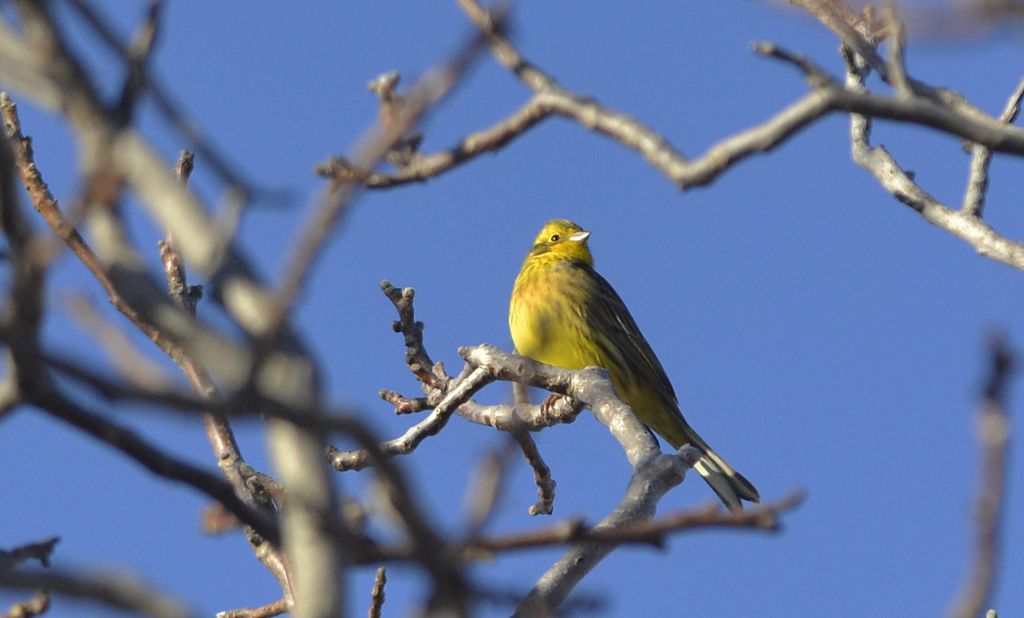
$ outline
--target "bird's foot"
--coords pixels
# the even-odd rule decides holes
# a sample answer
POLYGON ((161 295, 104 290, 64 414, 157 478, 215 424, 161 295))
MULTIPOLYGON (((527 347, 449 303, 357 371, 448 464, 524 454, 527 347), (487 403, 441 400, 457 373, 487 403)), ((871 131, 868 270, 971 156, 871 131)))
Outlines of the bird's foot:
POLYGON ((566 398, 563 394, 549 394, 540 405, 541 412, 545 415, 549 415, 560 400, 566 398))

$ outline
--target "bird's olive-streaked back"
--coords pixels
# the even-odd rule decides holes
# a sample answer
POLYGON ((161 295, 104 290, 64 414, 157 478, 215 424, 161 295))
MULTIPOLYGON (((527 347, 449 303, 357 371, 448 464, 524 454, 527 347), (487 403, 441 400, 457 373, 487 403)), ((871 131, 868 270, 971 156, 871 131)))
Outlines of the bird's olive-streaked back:
POLYGON ((542 255, 583 262, 589 265, 593 266, 593 259, 587 243, 589 233, 576 223, 566 219, 554 219, 547 222, 535 239, 529 255, 530 257, 542 255))

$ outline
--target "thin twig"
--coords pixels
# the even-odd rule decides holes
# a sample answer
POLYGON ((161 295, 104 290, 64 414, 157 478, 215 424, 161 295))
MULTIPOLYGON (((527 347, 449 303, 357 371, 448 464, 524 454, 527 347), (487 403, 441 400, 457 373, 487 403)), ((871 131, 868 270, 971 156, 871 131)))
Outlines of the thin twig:
MULTIPOLYGON (((242 195, 251 195, 256 192, 255 187, 210 141, 184 111, 184 106, 173 98, 159 80, 143 66, 137 76, 139 87, 148 91, 157 109, 189 144, 203 158, 204 164, 242 195)), ((98 37, 100 41, 119 56, 126 67, 133 67, 133 50, 131 46, 122 41, 115 29, 88 3, 83 0, 68 0, 69 6, 80 15, 85 23, 98 37)))
POLYGON ((4 93, 0 93, 0 109, 5 127, 5 134, 12 145, 15 156, 16 168, 35 208, 54 232, 81 261, 106 291, 110 303, 130 320, 160 348, 173 357, 181 354, 180 346, 169 336, 145 319, 124 299, 107 274, 100 260, 76 229, 63 215, 56 200, 50 192, 35 162, 30 138, 22 134, 16 104, 4 93))
POLYGON ((40 571, 16 570, 4 572, 0 570, 0 587, 31 590, 44 589, 54 594, 95 602, 110 608, 118 609, 153 618, 187 618, 190 614, 179 601, 157 592, 140 582, 120 575, 108 574, 81 575, 74 573, 52 570, 40 571))
MULTIPOLYGON (((970 149, 972 154, 967 189, 965 193, 963 204, 960 209, 963 214, 979 218, 983 218, 983 212, 988 186, 988 170, 992 155, 991 150, 984 146, 977 144, 971 144, 970 149)), ((1006 104, 999 120, 1006 124, 1012 124, 1019 113, 1024 93, 1024 79, 1022 79, 1006 104)))
POLYGON ((512 436, 533 472, 539 500, 528 508, 529 515, 550 515, 553 511, 556 484, 551 475, 550 469, 545 462, 529 432, 522 427, 511 432, 512 436))
POLYGON ((990 366, 984 389, 978 417, 978 440, 982 454, 979 481, 975 505, 976 537, 973 556, 961 587, 949 610, 949 616, 956 618, 970 618, 982 615, 988 605, 996 581, 1000 544, 1000 528, 1007 486, 1007 472, 1008 448, 1011 430, 1005 405, 1009 380, 1014 371, 1014 357, 1003 336, 994 336, 990 346, 990 366))
POLYGON ((45 540, 18 546, 10 550, 0 549, 0 571, 9 570, 29 560, 35 560, 45 567, 50 567, 50 557, 56 545, 60 541, 60 537, 52 537, 45 540))
MULTIPOLYGON (((928 222, 962 239, 975 248, 981 255, 1024 271, 1024 244, 1006 238, 976 217, 953 209, 940 202, 921 187, 910 176, 882 146, 874 147, 870 144, 871 120, 869 116, 851 113, 851 150, 854 161, 873 175, 880 184, 898 200, 915 210, 928 222)), ((863 88, 863 76, 854 67, 848 67, 846 91, 863 88)))
POLYGON ((118 425, 86 409, 53 388, 30 399, 30 403, 122 452, 159 476, 184 483, 217 501, 274 545, 281 543, 276 523, 252 508, 236 496, 230 484, 202 469, 167 454, 132 431, 118 425))
MULTIPOLYGON (((472 371, 462 379, 457 381, 436 406, 428 417, 410 428, 400 437, 379 444, 380 451, 388 456, 410 454, 428 437, 437 434, 447 423, 451 416, 461 404, 467 401, 479 390, 495 379, 485 370, 477 369, 472 371)), ((338 471, 359 470, 371 465, 372 459, 368 451, 364 449, 352 451, 341 451, 331 447, 328 456, 329 463, 338 471)))
POLYGON ((283 598, 265 605, 255 608, 243 608, 218 612, 215 618, 269 618, 280 615, 288 611, 290 606, 286 599, 283 598))
POLYGON ((149 0, 149 4, 144 18, 138 27, 127 50, 128 68, 128 75, 123 84, 117 107, 117 114, 125 124, 131 121, 138 100, 144 91, 146 82, 144 77, 158 37, 160 21, 164 4, 162 0, 149 0))
MULTIPOLYGON (((202 405, 204 427, 222 474, 245 504, 263 513, 269 518, 276 519, 277 507, 269 487, 277 484, 274 480, 256 471, 246 464, 227 416, 202 405)), ((196 315, 197 304, 202 296, 202 286, 188 284, 183 259, 173 243, 172 234, 168 231, 166 240, 159 241, 158 245, 167 283, 168 293, 174 302, 192 316, 196 315)), ((284 595, 280 602, 286 608, 294 602, 294 591, 288 563, 279 547, 267 544, 263 537, 251 527, 245 526, 243 531, 255 554, 278 581, 284 595)), ((182 356, 177 361, 196 393, 209 401, 218 397, 218 389, 208 372, 199 362, 190 357, 182 356)), ((182 184, 186 184, 194 167, 194 154, 182 149, 175 167, 175 174, 182 184)), ((276 604, 245 611, 258 612, 262 610, 272 611, 276 604)))
POLYGON ((491 552, 528 549, 571 543, 594 542, 613 544, 644 544, 662 548, 669 536, 680 532, 711 528, 730 528, 777 532, 781 529, 780 516, 794 509, 804 501, 805 493, 795 492, 781 499, 757 505, 743 511, 731 512, 715 504, 692 510, 688 510, 615 528, 588 527, 580 520, 571 520, 533 531, 472 540, 466 550, 491 552))
MULTIPOLYGON (((602 105, 592 98, 565 89, 552 77, 525 59, 487 12, 476 0, 460 0, 460 5, 489 40, 496 58, 534 92, 521 108, 493 126, 467 136, 451 149, 433 154, 420 154, 393 173, 367 171, 364 175, 346 161, 336 158, 318 170, 340 182, 358 179, 368 188, 387 188, 411 182, 422 182, 451 170, 480 155, 500 148, 552 115, 563 116, 604 135, 637 152, 682 190, 709 184, 736 163, 753 155, 770 151, 827 114, 842 111, 868 114, 935 128, 986 145, 995 150, 1020 155, 1024 154, 1024 131, 1004 127, 954 93, 907 79, 906 87, 916 96, 882 97, 868 93, 853 94, 838 87, 823 87, 834 81, 822 70, 809 71, 809 61, 802 67, 811 79, 814 90, 762 123, 722 139, 697 158, 688 159, 662 135, 633 118, 602 105)), ((856 18, 842 5, 812 0, 793 0, 811 11, 858 51, 870 56, 872 65, 889 80, 888 64, 875 52, 874 44, 846 21, 856 18)), ((773 56, 780 57, 783 51, 772 46, 773 56)), ((868 29, 862 22, 856 26, 868 29)), ((790 55, 791 62, 799 57, 790 55)))
MULTIPOLYGON (((448 60, 419 79, 396 113, 387 116, 387 121, 374 126, 361 141, 352 158, 352 167, 360 174, 372 169, 422 118, 456 86, 479 55, 483 42, 479 35, 469 37, 460 45, 448 60)), ((350 181, 333 183, 295 242, 288 258, 279 284, 277 314, 270 323, 279 323, 297 300, 307 281, 313 265, 337 226, 348 205, 358 194, 361 183, 350 181)))
POLYGON ((371 593, 371 604, 368 611, 368 618, 381 618, 382 614, 383 605, 385 601, 385 585, 387 580, 385 567, 382 566, 377 568, 374 584, 371 593))
POLYGON ((908 78, 905 65, 906 33, 903 22, 897 17, 895 6, 887 3, 882 10, 883 21, 889 33, 890 47, 890 56, 888 64, 890 79, 894 89, 899 97, 904 98, 914 97, 914 93, 908 78))

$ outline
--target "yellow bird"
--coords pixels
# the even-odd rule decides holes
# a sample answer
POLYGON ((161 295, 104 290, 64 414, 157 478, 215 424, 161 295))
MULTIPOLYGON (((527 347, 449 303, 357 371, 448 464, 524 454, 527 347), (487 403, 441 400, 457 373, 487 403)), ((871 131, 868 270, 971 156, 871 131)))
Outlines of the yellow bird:
POLYGON ((548 222, 536 237, 517 277, 510 301, 509 325, 516 348, 521 355, 552 365, 569 369, 598 366, 607 370, 618 393, 644 423, 660 435, 675 449, 687 443, 702 451, 702 457, 694 467, 730 510, 742 510, 741 500, 759 502, 759 494, 753 485, 726 462, 690 427, 680 411, 674 390, 662 366, 622 300, 612 287, 593 267, 593 258, 587 243, 590 233, 569 220, 556 219, 548 222))

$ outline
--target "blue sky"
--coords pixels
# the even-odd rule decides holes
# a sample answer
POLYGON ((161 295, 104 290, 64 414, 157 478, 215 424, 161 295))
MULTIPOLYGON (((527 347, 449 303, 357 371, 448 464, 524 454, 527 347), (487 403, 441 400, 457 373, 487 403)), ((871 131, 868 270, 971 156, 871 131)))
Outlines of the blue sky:
MULTIPOLYGON (((777 536, 732 532, 694 533, 674 537, 666 551, 622 548, 598 567, 577 591, 604 600, 604 615, 934 615, 944 610, 960 580, 968 554, 978 456, 972 422, 985 365, 984 337, 998 327, 1020 344, 1024 274, 977 256, 966 244, 926 224, 850 161, 847 119, 825 118, 772 153, 743 162, 708 188, 682 193, 632 151, 566 121, 551 119, 504 149, 422 185, 363 194, 321 260, 295 317, 323 367, 329 401, 355 406, 382 437, 394 437, 411 422, 376 397, 379 388, 419 394, 402 360, 402 340, 389 329, 394 312, 377 287, 382 278, 417 289, 417 310, 432 357, 458 368, 457 346, 487 342, 511 349, 506 320, 511 285, 535 232, 550 217, 569 217, 591 230, 597 269, 616 287, 666 367, 690 423, 770 499, 802 487, 810 496, 777 536)), ((455 3, 311 2, 290 6, 172 1, 168 6, 154 69, 192 118, 248 177, 280 196, 251 207, 240 236, 262 273, 275 280, 303 219, 323 188, 313 164, 348 150, 377 113, 365 83, 392 68, 410 80, 450 53, 470 28, 455 3)), ((513 35, 525 54, 568 87, 643 120, 692 157, 729 134, 762 121, 806 90, 792 68, 754 56, 751 43, 765 39, 809 55, 834 73, 841 69, 835 38, 814 21, 772 3, 726 2, 621 4, 525 2, 514 8, 513 35)), ((138 466, 30 409, 1 423, 0 547, 60 534, 54 563, 66 568, 127 570, 187 602, 202 615, 277 599, 278 589, 240 536, 211 539, 198 534, 199 495, 152 477, 138 466)), ((545 430, 536 439, 558 483, 554 516, 600 520, 621 498, 630 471, 619 446, 586 413, 577 423, 545 430)), ((989 39, 911 41, 907 59, 912 76, 960 91, 986 110, 997 113, 1020 78, 1020 35, 999 31, 989 39)), ((459 508, 471 469, 505 437, 458 419, 400 463, 445 531, 457 532, 463 520, 459 508)), ((434 151, 509 114, 529 96, 525 88, 488 56, 427 121, 424 150, 434 151)), ((961 199, 968 159, 955 138, 880 122, 873 133, 932 195, 955 205, 961 199)), ((68 298, 80 293, 103 305, 103 291, 70 256, 63 256, 51 278, 46 343, 102 367, 108 363, 96 343, 69 317, 68 298)), ((24 131, 34 137, 38 164, 56 195, 69 205, 79 185, 75 148, 63 121, 19 99, 24 131)), ((1020 457, 1012 461, 1000 582, 993 604, 1007 617, 1024 611, 1024 539, 1020 457)), ((199 421, 103 405, 105 411, 181 456, 216 470, 199 421)), ((502 591, 523 594, 560 553, 549 550, 510 555, 473 569, 481 581, 502 591)), ((1016 208, 1024 186, 1019 161, 996 158, 987 219, 1010 236, 1024 236, 1016 208)), ((528 516, 535 492, 529 469, 516 461, 492 532, 526 530, 555 520, 528 516)), ((389 577, 385 615, 405 615, 422 598, 423 581, 413 569, 395 568, 389 577)), ((692 476, 660 503, 663 514, 714 499, 705 485, 692 476)), ((146 105, 141 125, 170 161, 185 144, 146 105)), ((75 39, 110 92, 122 79, 93 41, 76 30, 75 39)), ((238 426, 245 457, 270 472, 261 426, 238 426)), ((349 578, 349 611, 362 614, 369 601, 373 568, 349 578)), ((223 190, 199 157, 193 185, 212 209, 219 206, 223 190)), ((103 10, 128 34, 143 2, 103 2, 103 10)), ((140 247, 153 246, 158 234, 141 207, 127 202, 140 247)), ((59 599, 49 616, 104 615, 100 610, 59 599)), ((366 473, 349 473, 338 478, 345 491, 361 492, 366 473)), ((481 394, 484 402, 506 401, 509 386, 498 384, 481 394)), ((508 606, 484 605, 479 615, 507 615, 508 606)), ((217 319, 215 306, 204 301, 199 312, 217 319)))

